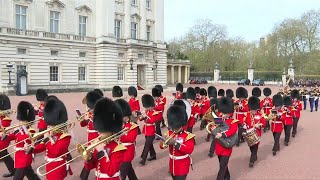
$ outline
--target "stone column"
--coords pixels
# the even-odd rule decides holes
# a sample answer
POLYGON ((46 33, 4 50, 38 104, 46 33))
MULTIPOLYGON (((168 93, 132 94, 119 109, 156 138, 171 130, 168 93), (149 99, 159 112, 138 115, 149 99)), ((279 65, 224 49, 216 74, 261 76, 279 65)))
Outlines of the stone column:
POLYGON ((189 67, 185 66, 185 82, 183 83, 188 83, 188 68, 189 67))
POLYGON ((252 63, 250 63, 250 65, 248 69, 248 78, 250 81, 250 83, 252 83, 254 79, 254 69, 252 65, 252 63))
POLYGON ((293 80, 294 80, 294 74, 295 76, 294 69, 293 62, 292 58, 289 62, 288 73, 289 77, 293 80))
POLYGON ((282 86, 285 86, 286 84, 286 75, 285 71, 283 71, 282 76, 282 86))
POLYGON ((175 80, 174 75, 174 66, 171 66, 171 84, 174 84, 174 78, 175 80))
POLYGON ((123 1, 124 5, 125 16, 124 17, 124 22, 121 23, 123 23, 121 29, 122 27, 121 31, 124 31, 124 39, 130 39, 131 37, 131 33, 130 35, 131 29, 131 1, 123 1))
POLYGON ((220 71, 218 63, 216 61, 214 68, 214 83, 217 83, 219 80, 220 75, 220 71))
POLYGON ((178 69, 178 83, 181 83, 181 66, 179 64, 178 69))

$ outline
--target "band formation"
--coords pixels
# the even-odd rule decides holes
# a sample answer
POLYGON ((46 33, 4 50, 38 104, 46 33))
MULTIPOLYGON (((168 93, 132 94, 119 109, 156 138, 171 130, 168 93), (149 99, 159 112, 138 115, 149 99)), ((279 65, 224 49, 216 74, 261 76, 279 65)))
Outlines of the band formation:
POLYGON ((313 88, 308 92, 305 87, 299 90, 286 87, 271 97, 272 93, 270 88, 261 89, 257 87, 253 88, 250 98, 248 91, 243 87, 238 87, 235 93, 230 89, 216 89, 213 85, 205 89, 188 87, 185 93, 183 85, 179 83, 176 87, 176 93, 173 93, 174 99, 167 110, 167 118, 163 116, 167 99, 162 95, 163 88, 160 84, 153 88, 151 94, 144 94, 141 99, 144 111, 140 110, 140 101, 137 97, 137 89, 133 86, 128 88, 129 101, 124 100, 122 88, 116 85, 112 91, 113 99, 106 98, 101 90, 96 89, 87 93, 82 102, 86 107, 86 112, 82 113, 77 109, 78 117, 76 122, 69 121, 65 104, 55 96, 49 96, 45 90, 39 88, 36 93, 37 105, 22 100, 18 105, 16 111, 12 109, 9 97, 5 95, 0 95, 0 161, 5 164, 9 172, 2 177, 11 177, 15 180, 22 180, 26 177, 35 180, 42 176, 49 180, 61 180, 72 174, 71 162, 78 158, 83 158, 83 168, 79 179, 87 180, 91 172, 95 168, 95 177, 99 180, 106 180, 127 179, 134 180, 138 179, 131 163, 135 157, 135 142, 138 135, 142 133, 145 137, 145 143, 140 158, 140 164, 145 165, 147 161, 156 160, 156 152, 154 148, 154 140, 159 140, 160 149, 169 149, 169 172, 174 180, 185 179, 192 168, 192 160, 191 156, 196 143, 195 136, 192 132, 193 127, 197 121, 201 121, 200 130, 206 129, 208 133, 206 139, 208 143, 212 137, 208 156, 213 157, 215 153, 219 160, 220 168, 217 176, 218 180, 230 179, 228 164, 234 146, 239 146, 242 142, 247 142, 251 154, 248 167, 253 167, 257 160, 259 146, 262 134, 271 130, 274 138, 274 145, 270 152, 275 156, 280 149, 279 139, 283 131, 285 135, 285 146, 289 146, 290 138, 296 136, 301 109, 305 109, 309 99, 311 111, 318 109, 319 88, 313 88), (67 132, 74 127, 77 122, 87 130, 87 143, 79 144, 73 149, 70 147, 71 135, 67 132), (32 165, 34 154, 45 153, 45 163, 34 171, 32 165), (11 117, 16 113, 18 123, 11 126, 11 117), (162 126, 167 128, 165 134, 160 133, 162 126), (139 120, 144 124, 141 130, 138 125, 139 120), (38 126, 34 129, 34 125, 38 126))

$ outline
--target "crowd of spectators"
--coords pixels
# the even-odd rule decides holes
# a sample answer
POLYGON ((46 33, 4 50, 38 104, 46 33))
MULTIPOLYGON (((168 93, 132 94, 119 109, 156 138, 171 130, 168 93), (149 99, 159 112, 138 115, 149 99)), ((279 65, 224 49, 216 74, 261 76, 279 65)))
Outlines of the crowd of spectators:
POLYGON ((302 86, 311 87, 320 86, 320 80, 311 79, 307 79, 303 80, 304 79, 300 79, 298 80, 294 80, 294 86, 297 87, 304 87, 302 86))

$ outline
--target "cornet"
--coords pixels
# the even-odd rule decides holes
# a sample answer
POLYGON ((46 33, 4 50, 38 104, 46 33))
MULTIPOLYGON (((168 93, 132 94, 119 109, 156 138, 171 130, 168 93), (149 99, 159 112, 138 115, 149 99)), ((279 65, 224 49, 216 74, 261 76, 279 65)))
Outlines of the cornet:
POLYGON ((76 118, 78 119, 77 120, 80 122, 83 122, 81 121, 86 120, 84 118, 89 115, 89 113, 92 111, 88 111, 84 113, 80 116, 76 118))
POLYGON ((9 110, 1 110, 0 112, 0 116, 5 116, 3 115, 7 116, 11 114, 17 113, 16 112, 16 111, 12 109, 7 109, 9 110))
POLYGON ((172 139, 179 133, 177 132, 180 132, 182 128, 178 129, 177 131, 173 131, 171 135, 163 141, 162 142, 161 141, 159 145, 161 149, 163 149, 168 148, 169 144, 169 143, 171 140, 172 139))

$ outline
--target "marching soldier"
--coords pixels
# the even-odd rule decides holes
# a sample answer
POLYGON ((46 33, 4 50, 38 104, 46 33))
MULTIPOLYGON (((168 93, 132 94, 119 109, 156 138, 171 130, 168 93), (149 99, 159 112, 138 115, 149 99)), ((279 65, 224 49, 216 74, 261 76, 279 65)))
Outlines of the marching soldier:
POLYGON ((36 110, 36 114, 38 117, 39 118, 38 125, 39 132, 43 131, 47 129, 47 125, 44 120, 43 115, 43 111, 45 107, 45 101, 48 96, 47 92, 43 89, 37 89, 36 96, 36 98, 39 103, 38 105, 33 108, 36 110))
POLYGON ((187 101, 190 103, 191 107, 191 113, 190 117, 187 122, 185 130, 190 133, 192 133, 193 127, 195 124, 197 117, 198 119, 199 113, 199 108, 196 102, 195 103, 196 95, 195 90, 191 87, 190 86, 187 90, 187 101))
MULTIPOLYGON (((200 118, 202 119, 200 127, 200 130, 204 129, 207 124, 207 120, 203 119, 203 116, 210 107, 210 101, 207 97, 207 92, 203 87, 200 91, 201 98, 201 102, 200 107, 201 108, 200 113, 200 118)), ((209 141, 209 139, 206 140, 209 141)))
MULTIPOLYGON (((6 148, 9 146, 10 142, 11 141, 7 138, 4 138, 5 134, 0 130, 0 162, 4 162, 9 172, 9 173, 3 175, 4 178, 12 177, 14 174, 15 169, 14 168, 14 162, 11 156, 8 155, 8 152, 6 148), (6 157, 2 159, 5 155, 6 157)), ((12 120, 9 115, 10 114, 3 113, 1 112, 12 109, 11 108, 11 105, 9 97, 3 94, 1 94, 0 97, 0 127, 1 129, 9 127, 11 124, 12 120)))
MULTIPOLYGON (((210 100, 210 104, 213 112, 219 117, 223 116, 222 115, 219 111, 218 113, 218 100, 217 98, 213 98, 211 99, 210 100)), ((208 155, 211 159, 212 158, 214 154, 215 148, 215 144, 216 144, 214 136, 213 139, 211 143, 208 155)), ((234 117, 232 116, 230 115, 230 117, 234 117)), ((212 136, 212 134, 209 135, 212 136)), ((233 114, 232 112, 231 114, 233 114)))
POLYGON ((284 141, 285 146, 288 146, 290 139, 291 131, 293 124, 293 120, 294 112, 293 112, 294 110, 292 106, 292 100, 290 96, 287 96, 283 98, 284 105, 283 109, 282 116, 284 123, 285 139, 285 143, 284 141))
POLYGON ((182 99, 183 85, 180 83, 179 82, 176 86, 176 90, 175 99, 182 99))
POLYGON ((283 104, 283 99, 281 95, 278 94, 273 96, 273 100, 274 109, 271 110, 272 115, 270 115, 271 125, 271 130, 273 134, 274 140, 274 145, 272 149, 274 157, 278 151, 280 150, 280 145, 279 141, 280 139, 281 133, 283 130, 283 112, 282 108, 283 104))
POLYGON ((139 162, 141 165, 145 165, 146 160, 150 161, 155 160, 156 160, 156 153, 154 149, 153 142, 155 138, 155 133, 156 129, 155 124, 157 120, 157 117, 158 113, 154 110, 155 104, 154 100, 152 96, 148 94, 146 94, 142 96, 142 102, 144 109, 145 107, 145 112, 140 118, 141 121, 144 121, 143 131, 141 132, 145 135, 145 139, 146 139, 143 151, 141 155, 141 159, 143 159, 139 162), (146 159, 149 153, 150 153, 150 158, 146 159))
MULTIPOLYGON (((249 112, 247 113, 246 114, 244 122, 245 126, 245 129, 250 130, 252 130, 253 129, 260 138, 262 134, 262 128, 264 128, 265 124, 265 120, 261 113, 259 112, 260 106, 260 101, 258 97, 254 96, 253 96, 248 99, 248 104, 249 112)), ((249 167, 253 167, 254 164, 257 160, 258 146, 259 148, 260 141, 255 144, 249 147, 251 152, 250 160, 249 163, 249 167)))
POLYGON ((315 101, 316 95, 315 97, 316 93, 313 87, 311 87, 311 90, 309 92, 309 98, 310 108, 310 112, 313 112, 315 101))
POLYGON ((113 100, 119 99, 123 97, 123 92, 121 87, 119 86, 114 86, 112 89, 112 94, 113 100))
POLYGON ((183 130, 183 126, 185 126, 187 122, 187 114, 185 110, 181 107, 176 105, 172 105, 168 110, 168 124, 170 129, 172 129, 168 132, 168 136, 164 142, 160 143, 160 148, 163 149, 169 147, 169 158, 170 156, 169 164, 169 169, 173 180, 185 180, 189 172, 190 167, 192 161, 190 156, 194 150, 195 140, 194 142, 195 135, 190 133, 183 130))
POLYGON ((218 92, 218 98, 224 97, 225 95, 225 90, 223 89, 219 89, 218 92))
MULTIPOLYGON (((93 110, 97 101, 102 98, 101 94, 98 93, 100 92, 95 91, 91 91, 89 92, 88 92, 82 102, 87 105, 87 111, 85 117, 84 115, 82 119, 80 119, 80 126, 83 127, 87 127, 87 140, 88 142, 98 137, 99 136, 98 131, 97 132, 94 128, 93 119, 93 110)), ((80 175, 81 180, 85 180, 88 179, 90 172, 89 170, 84 167, 83 168, 80 175)))
MULTIPOLYGON (((226 97, 227 97, 231 98, 234 103, 237 101, 234 99, 234 93, 232 89, 227 89, 226 92, 226 97)), ((233 117, 234 115, 234 113, 231 113, 230 116, 233 117)))
POLYGON ((68 171, 71 176, 72 174, 71 168, 66 165, 67 160, 67 156, 68 148, 70 144, 71 140, 71 135, 67 131, 67 126, 63 128, 57 129, 53 128, 57 126, 67 122, 68 116, 66 108, 62 101, 56 98, 47 98, 46 105, 44 111, 44 119, 49 128, 53 130, 52 131, 44 135, 44 140, 39 144, 34 147, 34 153, 40 153, 45 151, 46 155, 45 159, 48 164, 46 166, 46 171, 48 172, 65 163, 65 165, 58 169, 47 174, 46 177, 47 180, 62 180, 66 178, 68 171))
POLYGON ((248 112, 248 103, 247 99, 248 97, 248 91, 244 88, 242 87, 240 87, 236 89, 236 96, 238 99, 235 103, 235 109, 236 119, 239 120, 238 127, 239 128, 238 135, 239 140, 238 141, 237 146, 241 145, 239 144, 245 141, 244 140, 242 134, 244 130, 243 129, 244 118, 246 113, 248 112))
MULTIPOLYGON (((225 93, 226 92, 222 89, 219 89, 218 94, 215 87, 213 86, 209 86, 208 89, 208 94, 210 107, 208 109, 211 107, 210 101, 211 102, 212 99, 217 99, 217 94, 218 96, 218 98, 223 97, 225 93)), ((213 136, 209 133, 207 135, 206 141, 209 142, 211 137, 213 136)), ((205 126, 206 126, 208 122, 206 120, 205 122, 205 126)), ((214 137, 213 140, 214 142, 214 137)))
POLYGON ((121 108, 123 115, 123 129, 125 128, 129 129, 129 132, 125 134, 120 137, 120 141, 127 149, 124 154, 123 162, 121 165, 120 169, 121 179, 125 180, 127 176, 130 180, 138 180, 138 179, 132 166, 132 162, 134 158, 135 154, 135 144, 138 133, 138 125, 130 121, 130 119, 132 116, 132 111, 129 105, 126 101, 122 99, 119 99, 114 102, 121 107, 121 108))
POLYGON ((104 97, 104 93, 99 89, 94 89, 93 91, 97 92, 101 97, 104 97))
POLYGON ((31 144, 31 140, 30 138, 36 131, 30 127, 33 124, 27 124, 35 120, 35 112, 33 107, 30 103, 25 101, 21 101, 18 105, 17 110, 17 119, 21 125, 15 132, 10 134, 8 137, 9 140, 15 140, 16 143, 21 141, 21 143, 16 144, 15 151, 15 157, 14 161, 15 167, 14 180, 23 180, 25 176, 30 180, 40 180, 40 179, 37 175, 32 168, 31 163, 32 165, 32 148, 30 151, 29 147, 31 144))
MULTIPOLYGON (((234 113, 234 104, 230 98, 224 97, 219 99, 218 100, 218 111, 222 113, 222 118, 230 128, 226 131, 221 133, 217 133, 215 137, 216 139, 229 137, 235 134, 238 130, 238 120, 234 119, 230 117, 230 113, 234 113)), ((219 141, 217 139, 215 142, 215 150, 217 157, 218 155, 219 163, 219 171, 217 176, 217 180, 221 180, 230 179, 230 173, 228 167, 228 165, 229 159, 232 153, 232 146, 231 148, 227 148, 221 145, 219 141)))
MULTIPOLYGON (((164 93, 162 85, 156 85, 155 87, 159 89, 160 89, 161 93, 161 94, 160 98, 163 103, 164 103, 164 108, 165 106, 167 101, 165 96, 163 96, 163 91, 164 93)), ((162 128, 166 127, 165 124, 163 116, 162 115, 162 119, 161 123, 162 121, 162 127, 161 125, 162 128)), ((164 110, 163 111, 164 113, 164 110)))
POLYGON ((319 107, 318 103, 319 105, 320 91, 319 86, 320 85, 316 86, 314 90, 315 92, 315 111, 318 111, 318 105, 319 107))
MULTIPOLYGON (((272 106, 273 108, 272 98, 270 98, 271 93, 272 93, 271 89, 267 87, 263 89, 263 93, 265 97, 260 103, 260 107, 263 112, 266 116, 269 116, 271 112, 272 106)), ((269 121, 266 121, 266 125, 263 131, 266 132, 268 130, 270 130, 270 125, 269 121)))
MULTIPOLYGON (((162 136, 161 131, 161 127, 160 127, 163 117, 164 106, 165 104, 160 97, 162 96, 161 93, 161 89, 159 89, 155 87, 152 90, 152 95, 154 99, 155 103, 155 105, 154 110, 158 112, 158 115, 156 117, 156 133, 161 136, 162 136)), ((156 140, 160 140, 157 136, 156 140)))
POLYGON ((305 85, 304 85, 302 89, 302 93, 300 94, 302 94, 303 104, 303 110, 306 110, 307 104, 307 99, 308 101, 307 94, 307 89, 305 85))
MULTIPOLYGON (((259 98, 260 98, 261 94, 261 89, 258 87, 254 87, 252 90, 252 96, 259 98)), ((260 108, 259 107, 259 109, 260 109, 260 108)))
MULTIPOLYGON (((199 103, 201 98, 200 91, 201 90, 200 87, 195 87, 194 90, 195 88, 196 95, 196 99, 199 100, 199 103)), ((214 88, 213 85, 212 87, 214 88)), ((208 88, 210 88, 209 86, 208 88)))
MULTIPOLYGON (((121 143, 117 139, 111 138, 110 141, 106 141, 101 143, 96 143, 95 149, 92 155, 92 157, 87 159, 86 165, 87 169, 96 169, 96 180, 111 180, 120 179, 121 176, 120 169, 124 161, 125 155, 127 148, 121 143)), ((123 117, 122 112, 119 106, 109 98, 101 98, 96 104, 94 110, 94 114, 93 121, 94 127, 99 133, 99 137, 104 138, 108 138, 116 133, 122 132, 123 122, 123 117)))
MULTIPOLYGON (((131 121, 137 124, 138 124, 137 122, 138 118, 141 114, 140 107, 140 103, 138 98, 137 97, 137 90, 134 86, 130 86, 128 89, 128 94, 130 97, 129 102, 128 102, 132 111, 131 121)), ((138 128, 138 134, 141 134, 141 131, 139 127, 138 128)))
POLYGON ((302 104, 300 100, 298 99, 300 99, 300 95, 298 90, 295 89, 291 91, 291 97, 293 100, 293 104, 292 102, 293 106, 292 104, 294 110, 293 111, 294 115, 293 113, 293 126, 292 137, 295 137, 297 132, 297 128, 301 113, 302 109, 302 104))

